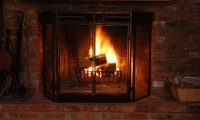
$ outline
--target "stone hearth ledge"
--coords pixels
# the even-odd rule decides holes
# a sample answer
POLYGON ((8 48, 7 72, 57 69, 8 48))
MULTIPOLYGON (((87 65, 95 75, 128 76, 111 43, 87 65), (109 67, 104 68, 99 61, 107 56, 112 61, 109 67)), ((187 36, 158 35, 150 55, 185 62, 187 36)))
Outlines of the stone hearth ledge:
POLYGON ((6 102, 0 104, 0 119, 7 120, 14 120, 12 119, 21 120, 32 120, 30 119, 38 120, 42 120, 46 119, 53 120, 79 120, 77 119, 86 120, 99 120, 103 119, 106 120, 110 120, 116 118, 116 120, 155 120, 200 120, 200 103, 181 103, 176 101, 172 99, 166 99, 160 98, 156 96, 150 96, 146 98, 134 102, 124 103, 59 103, 53 102, 42 96, 34 96, 27 101, 21 102, 10 103, 6 102))

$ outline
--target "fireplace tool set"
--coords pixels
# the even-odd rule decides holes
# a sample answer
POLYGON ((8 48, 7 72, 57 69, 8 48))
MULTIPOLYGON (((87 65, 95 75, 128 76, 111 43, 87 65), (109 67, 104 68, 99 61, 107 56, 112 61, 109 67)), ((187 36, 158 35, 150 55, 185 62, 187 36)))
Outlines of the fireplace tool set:
POLYGON ((3 98, 3 96, 7 96, 13 94, 14 96, 18 95, 21 96, 25 94, 26 93, 26 89, 25 86, 20 83, 20 63, 21 45, 22 38, 24 19, 24 14, 22 11, 18 11, 17 14, 17 18, 18 26, 17 35, 16 46, 12 45, 11 41, 11 31, 10 29, 6 29, 6 37, 5 42, 1 41, 0 44, 1 60, 2 60, 0 64, 0 94, 3 98))

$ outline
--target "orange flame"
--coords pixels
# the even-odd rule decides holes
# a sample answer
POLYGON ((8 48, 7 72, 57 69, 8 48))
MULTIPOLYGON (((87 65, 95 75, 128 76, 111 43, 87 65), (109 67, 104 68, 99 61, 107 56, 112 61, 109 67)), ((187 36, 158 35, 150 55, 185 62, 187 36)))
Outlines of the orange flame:
MULTIPOLYGON (((97 26, 96 29, 95 47, 96 51, 95 49, 95 54, 98 55, 105 54, 106 56, 107 62, 110 63, 116 63, 116 67, 118 71, 119 70, 118 66, 117 55, 114 50, 113 46, 111 45, 109 37, 103 32, 101 26, 97 26)), ((90 46, 89 53, 90 57, 92 57, 92 46, 90 46)))

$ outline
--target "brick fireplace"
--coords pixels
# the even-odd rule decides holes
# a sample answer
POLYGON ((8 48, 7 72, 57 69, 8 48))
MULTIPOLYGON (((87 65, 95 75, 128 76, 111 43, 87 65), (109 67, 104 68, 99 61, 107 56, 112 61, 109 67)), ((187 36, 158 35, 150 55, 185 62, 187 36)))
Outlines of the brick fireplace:
POLYGON ((23 36, 21 52, 21 70, 20 79, 27 89, 28 93, 31 97, 29 100, 17 103, 2 102, 0 106, 0 118, 5 119, 56 119, 98 119, 96 120, 105 119, 119 119, 154 120, 199 120, 200 105, 197 103, 180 103, 172 100, 166 83, 174 76, 179 75, 199 76, 200 66, 200 49, 199 45, 200 33, 200 13, 200 2, 197 0, 174 0, 166 2, 106 2, 96 3, 98 2, 63 2, 59 3, 26 1, 20 0, 3 0, 3 24, 4 28, 10 28, 13 32, 12 40, 16 38, 14 34, 17 28, 16 17, 16 13, 19 9, 24 12, 25 16, 23 36), (153 28, 152 27, 151 70, 151 96, 142 100, 130 103, 55 103, 50 101, 43 97, 43 63, 43 54, 42 31, 42 27, 39 21, 39 14, 48 10, 63 10, 71 12, 78 11, 97 11, 106 12, 110 11, 121 12, 127 11, 144 12, 149 12, 154 13, 153 28))

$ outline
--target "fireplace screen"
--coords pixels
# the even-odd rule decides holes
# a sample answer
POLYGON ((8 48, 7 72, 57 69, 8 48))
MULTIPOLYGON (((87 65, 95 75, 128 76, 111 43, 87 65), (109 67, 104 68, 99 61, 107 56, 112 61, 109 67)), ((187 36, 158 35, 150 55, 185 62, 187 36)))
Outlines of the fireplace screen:
POLYGON ((150 65, 150 50, 151 28, 151 19, 152 15, 149 13, 98 13, 79 13, 55 12, 48 12, 42 15, 44 53, 44 57, 43 58, 44 62, 43 66, 44 70, 44 94, 52 100, 64 102, 65 101, 132 101, 149 95, 150 65))

